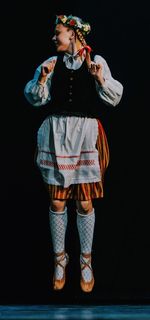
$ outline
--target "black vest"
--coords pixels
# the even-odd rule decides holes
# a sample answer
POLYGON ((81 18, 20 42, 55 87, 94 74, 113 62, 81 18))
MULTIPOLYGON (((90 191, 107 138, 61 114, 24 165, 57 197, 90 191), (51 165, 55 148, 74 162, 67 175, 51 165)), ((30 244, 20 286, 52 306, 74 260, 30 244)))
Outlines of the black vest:
POLYGON ((98 95, 96 91, 95 83, 94 79, 88 71, 85 60, 82 65, 79 69, 75 70, 70 69, 66 68, 65 64, 63 61, 63 55, 59 55, 55 67, 54 73, 52 78, 51 91, 50 112, 51 114, 73 116, 79 116, 96 118, 100 118, 104 103, 103 102, 98 95))

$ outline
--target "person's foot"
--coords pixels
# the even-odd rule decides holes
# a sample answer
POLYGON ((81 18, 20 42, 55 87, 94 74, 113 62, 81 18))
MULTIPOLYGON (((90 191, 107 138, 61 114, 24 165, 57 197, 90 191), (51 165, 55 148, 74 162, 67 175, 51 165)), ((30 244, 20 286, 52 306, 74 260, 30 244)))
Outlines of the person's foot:
POLYGON ((55 267, 53 281, 53 289, 55 290, 59 290, 63 289, 63 288, 65 284, 66 278, 65 269, 69 261, 69 257, 67 253, 63 253, 62 255, 56 256, 55 257, 55 267))
POLYGON ((86 292, 90 292, 92 291, 94 286, 94 282, 95 282, 92 268, 91 263, 91 256, 87 257, 80 255, 81 274, 80 284, 82 291, 86 292))

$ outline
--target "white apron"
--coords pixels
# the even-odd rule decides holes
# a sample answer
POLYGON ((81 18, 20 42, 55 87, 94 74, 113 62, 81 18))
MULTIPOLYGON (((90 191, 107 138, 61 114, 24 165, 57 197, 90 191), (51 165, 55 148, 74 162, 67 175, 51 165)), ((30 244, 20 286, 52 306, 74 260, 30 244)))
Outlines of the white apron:
POLYGON ((97 182, 101 180, 101 175, 98 157, 98 152, 96 148, 96 144, 98 132, 98 124, 96 119, 81 117, 50 116, 44 120, 38 131, 37 138, 38 153, 37 154, 37 164, 41 172, 44 181, 49 184, 54 185, 60 185, 66 188, 72 184, 85 183, 97 182))

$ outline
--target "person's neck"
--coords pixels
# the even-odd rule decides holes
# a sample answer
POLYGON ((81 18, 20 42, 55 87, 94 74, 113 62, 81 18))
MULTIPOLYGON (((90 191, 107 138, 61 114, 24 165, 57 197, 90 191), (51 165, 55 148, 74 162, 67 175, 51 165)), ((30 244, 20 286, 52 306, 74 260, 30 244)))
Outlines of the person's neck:
POLYGON ((71 43, 67 51, 66 52, 72 55, 74 55, 82 48, 84 47, 80 44, 82 43, 71 43))

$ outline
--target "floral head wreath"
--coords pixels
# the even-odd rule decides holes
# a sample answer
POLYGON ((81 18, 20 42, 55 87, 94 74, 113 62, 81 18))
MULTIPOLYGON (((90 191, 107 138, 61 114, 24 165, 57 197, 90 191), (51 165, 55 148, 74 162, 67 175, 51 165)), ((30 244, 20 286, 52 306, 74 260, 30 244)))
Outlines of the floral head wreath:
POLYGON ((65 26, 72 28, 76 30, 77 29, 79 29, 83 35, 84 36, 86 36, 91 31, 91 27, 89 23, 88 22, 84 22, 81 18, 75 16, 69 15, 70 16, 62 15, 58 15, 57 17, 56 15, 56 20, 55 24, 57 25, 57 24, 61 23, 65 26))

